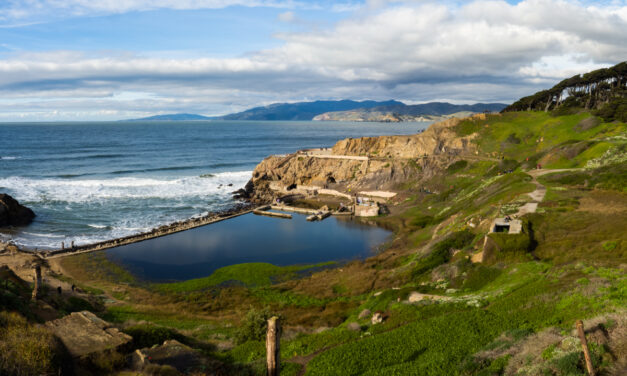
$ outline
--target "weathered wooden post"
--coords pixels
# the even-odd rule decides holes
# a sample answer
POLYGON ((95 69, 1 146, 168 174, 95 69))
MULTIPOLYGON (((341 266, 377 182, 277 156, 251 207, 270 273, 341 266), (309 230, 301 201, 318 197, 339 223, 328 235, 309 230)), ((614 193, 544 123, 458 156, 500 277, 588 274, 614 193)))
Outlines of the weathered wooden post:
POLYGON ((42 287, 42 279, 41 268, 38 264, 35 268, 35 273, 34 288, 32 294, 32 300, 36 300, 39 298, 39 294, 42 287))
POLYGON ((277 316, 273 316, 268 321, 266 344, 267 360, 267 376, 279 376, 280 370, 280 335, 281 331, 279 318, 277 316))
POLYGON ((61 244, 61 249, 65 249, 65 245, 63 241, 61 244))
POLYGON ((578 333, 581 343, 583 349, 586 366, 589 376, 595 376, 594 368, 593 367, 589 350, 585 336, 583 324, 582 320, 577 320, 576 325, 578 333))

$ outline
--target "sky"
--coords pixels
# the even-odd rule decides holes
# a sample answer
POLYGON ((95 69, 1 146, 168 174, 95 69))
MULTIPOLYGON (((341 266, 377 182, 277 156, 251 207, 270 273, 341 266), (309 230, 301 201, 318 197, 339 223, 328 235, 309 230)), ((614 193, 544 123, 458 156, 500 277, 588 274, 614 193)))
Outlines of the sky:
POLYGON ((561 79, 627 60, 627 0, 588 1, 568 0, 472 0, 468 1, 390 0, 310 0, 0 0, 0 122, 19 121, 115 120, 171 113, 193 113, 214 116, 278 102, 348 99, 359 100, 399 100, 409 104, 442 101, 455 103, 510 102, 555 84, 561 79))

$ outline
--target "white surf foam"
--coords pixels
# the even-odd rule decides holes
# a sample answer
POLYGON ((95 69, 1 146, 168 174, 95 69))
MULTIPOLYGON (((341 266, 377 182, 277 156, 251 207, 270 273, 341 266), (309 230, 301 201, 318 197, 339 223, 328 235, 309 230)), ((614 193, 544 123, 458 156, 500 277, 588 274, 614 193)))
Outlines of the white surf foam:
POLYGON ((0 156, 0 160, 15 160, 19 158, 20 157, 14 156, 0 156))
POLYGON ((115 199, 139 199, 148 198, 181 199, 193 197, 201 197, 216 196, 222 199, 229 197, 230 192, 244 186, 251 176, 251 171, 217 173, 212 178, 202 178, 197 176, 174 179, 143 178, 135 177, 123 177, 111 179, 36 179, 21 177, 15 177, 0 178, 0 186, 13 191, 17 200, 33 203, 48 201, 58 201, 72 203, 82 203, 115 199), (234 186, 225 188, 229 184, 234 186))
POLYGON ((103 229, 109 227, 108 225, 91 224, 88 224, 88 226, 94 228, 99 229, 103 229))

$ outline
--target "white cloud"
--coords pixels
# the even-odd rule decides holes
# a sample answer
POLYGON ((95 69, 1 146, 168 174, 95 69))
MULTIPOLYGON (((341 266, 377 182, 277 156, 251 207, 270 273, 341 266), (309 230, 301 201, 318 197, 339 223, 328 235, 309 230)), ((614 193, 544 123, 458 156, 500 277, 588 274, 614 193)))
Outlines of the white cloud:
MULTIPOLYGON (((73 51, 19 54, 0 60, 0 97, 9 95, 33 99, 27 103, 35 109, 70 108, 77 112, 90 108, 100 111, 113 106, 122 110, 141 109, 145 112, 167 110, 213 114, 229 112, 264 103, 309 99, 397 99, 415 102, 436 99, 456 101, 510 101, 578 73, 623 61, 627 59, 627 6, 623 3, 587 5, 578 2, 559 0, 527 0, 514 5, 501 1, 478 0, 460 5, 428 1, 406 2, 372 2, 365 10, 325 31, 286 33, 277 36, 285 42, 281 47, 257 52, 243 57, 223 59, 209 58, 162 58, 131 53, 118 55, 96 55, 73 51), (120 92, 138 92, 151 94, 141 98, 119 98, 120 92), (107 94, 115 99, 90 95, 80 96, 81 90, 107 94), (50 94, 71 99, 50 105, 50 94)), ((295 17, 291 11, 278 17, 287 22, 295 17)), ((9 104, 0 102, 0 111, 11 111, 9 104)), ((105 2, 99 6, 112 8, 115 2, 105 2)), ((75 0, 71 3, 91 4, 92 2, 75 0)), ((132 3, 138 6, 146 2, 137 0, 132 3)))
POLYGON ((279 21, 289 23, 294 22, 296 18, 294 12, 292 11, 288 11, 278 15, 278 17, 277 17, 279 21))

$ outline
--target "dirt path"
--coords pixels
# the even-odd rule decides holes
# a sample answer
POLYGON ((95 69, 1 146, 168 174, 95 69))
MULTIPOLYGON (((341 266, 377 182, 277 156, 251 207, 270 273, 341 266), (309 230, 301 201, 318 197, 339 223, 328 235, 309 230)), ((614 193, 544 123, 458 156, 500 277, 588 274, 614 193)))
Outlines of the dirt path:
POLYGON ((515 215, 517 217, 530 213, 535 213, 537 210, 538 204, 542 202, 546 194, 546 187, 537 181, 537 177, 547 174, 551 173, 555 173, 569 171, 576 171, 583 170, 580 168, 574 168, 570 169, 536 169, 525 172, 532 177, 532 183, 536 185, 536 189, 528 194, 528 195, 533 201, 525 204, 520 207, 518 211, 515 215))

